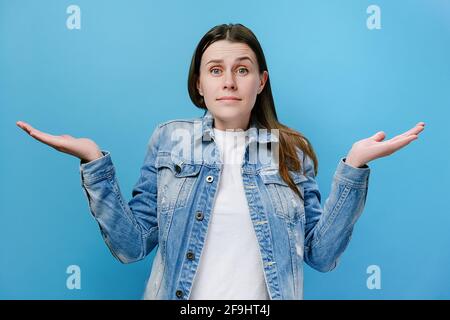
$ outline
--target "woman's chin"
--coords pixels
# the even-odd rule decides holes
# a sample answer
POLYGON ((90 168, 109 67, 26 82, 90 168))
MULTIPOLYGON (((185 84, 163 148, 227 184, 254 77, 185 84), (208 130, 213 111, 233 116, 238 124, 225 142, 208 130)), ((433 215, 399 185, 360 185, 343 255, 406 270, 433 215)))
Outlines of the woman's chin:
POLYGON ((229 120, 235 118, 241 118, 244 113, 245 115, 245 113, 242 107, 234 106, 220 106, 213 111, 214 116, 220 118, 224 120, 229 120))

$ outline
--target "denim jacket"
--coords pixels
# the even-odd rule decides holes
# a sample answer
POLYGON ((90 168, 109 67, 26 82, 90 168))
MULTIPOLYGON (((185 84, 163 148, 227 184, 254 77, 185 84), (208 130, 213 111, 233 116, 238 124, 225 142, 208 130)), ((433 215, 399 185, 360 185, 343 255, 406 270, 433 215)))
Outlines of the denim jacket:
MULTIPOLYGON (((80 163, 81 184, 88 201, 90 211, 98 224, 103 238, 114 257, 124 264, 142 260, 157 246, 150 275, 145 290, 144 299, 189 299, 192 286, 205 240, 219 183, 222 166, 217 146, 214 140, 213 117, 207 110, 202 117, 168 121, 157 126, 150 138, 139 178, 132 191, 132 199, 127 203, 121 192, 110 153, 102 149, 103 157, 87 163, 80 163), (182 133, 184 139, 174 139, 174 132, 182 133)), ((293 192, 270 162, 250 161, 249 150, 255 146, 264 146, 278 141, 277 136, 272 134, 258 134, 258 122, 251 120, 245 154, 241 170, 245 194, 259 247, 266 284, 270 299, 303 299, 303 261, 320 272, 328 272, 335 268, 341 255, 347 247, 357 220, 363 211, 367 195, 370 168, 366 165, 357 169, 345 163, 345 158, 340 159, 332 181, 331 190, 323 208, 311 158, 299 150, 298 154, 303 171, 289 171, 302 197, 293 192)))

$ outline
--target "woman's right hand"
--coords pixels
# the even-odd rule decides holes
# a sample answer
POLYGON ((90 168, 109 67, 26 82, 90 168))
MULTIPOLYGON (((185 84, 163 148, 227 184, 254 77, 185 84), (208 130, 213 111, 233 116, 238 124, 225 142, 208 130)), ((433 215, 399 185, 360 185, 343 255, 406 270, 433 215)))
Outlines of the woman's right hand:
POLYGON ((58 136, 47 134, 36 129, 27 123, 22 121, 17 121, 16 124, 31 136, 37 140, 48 145, 61 152, 73 155, 79 158, 84 163, 90 162, 103 156, 101 151, 95 142, 90 139, 84 138, 75 138, 66 134, 58 136))

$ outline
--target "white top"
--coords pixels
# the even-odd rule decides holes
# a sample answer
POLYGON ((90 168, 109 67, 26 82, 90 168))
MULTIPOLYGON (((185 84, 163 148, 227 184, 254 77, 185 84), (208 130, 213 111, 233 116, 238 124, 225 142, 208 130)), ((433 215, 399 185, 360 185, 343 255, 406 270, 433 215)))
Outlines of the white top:
POLYGON ((245 149, 247 131, 237 131, 233 132, 220 130, 214 128, 215 140, 218 146, 223 164, 223 168, 204 247, 202 252, 189 299, 196 300, 203 299, 230 300, 234 299, 251 300, 268 300, 269 298, 264 277, 262 261, 256 236, 251 219, 243 185, 241 170, 245 149))

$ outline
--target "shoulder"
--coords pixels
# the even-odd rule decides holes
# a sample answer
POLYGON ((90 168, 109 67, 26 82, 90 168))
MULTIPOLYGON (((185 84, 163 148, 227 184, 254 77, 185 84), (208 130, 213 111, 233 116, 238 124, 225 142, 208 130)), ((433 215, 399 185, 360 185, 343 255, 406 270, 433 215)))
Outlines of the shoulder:
POLYGON ((198 117, 184 118, 167 120, 167 121, 159 123, 157 128, 166 131, 164 130, 169 130, 177 128, 189 128, 193 127, 193 126, 196 122, 197 124, 202 122, 202 117, 200 116, 198 117))
POLYGON ((202 117, 193 117, 189 118, 173 119, 159 123, 150 138, 150 142, 158 146, 159 149, 165 151, 171 150, 176 144, 181 143, 188 143, 195 134, 201 132, 202 124, 202 117), (180 138, 182 138, 180 143, 180 138))

